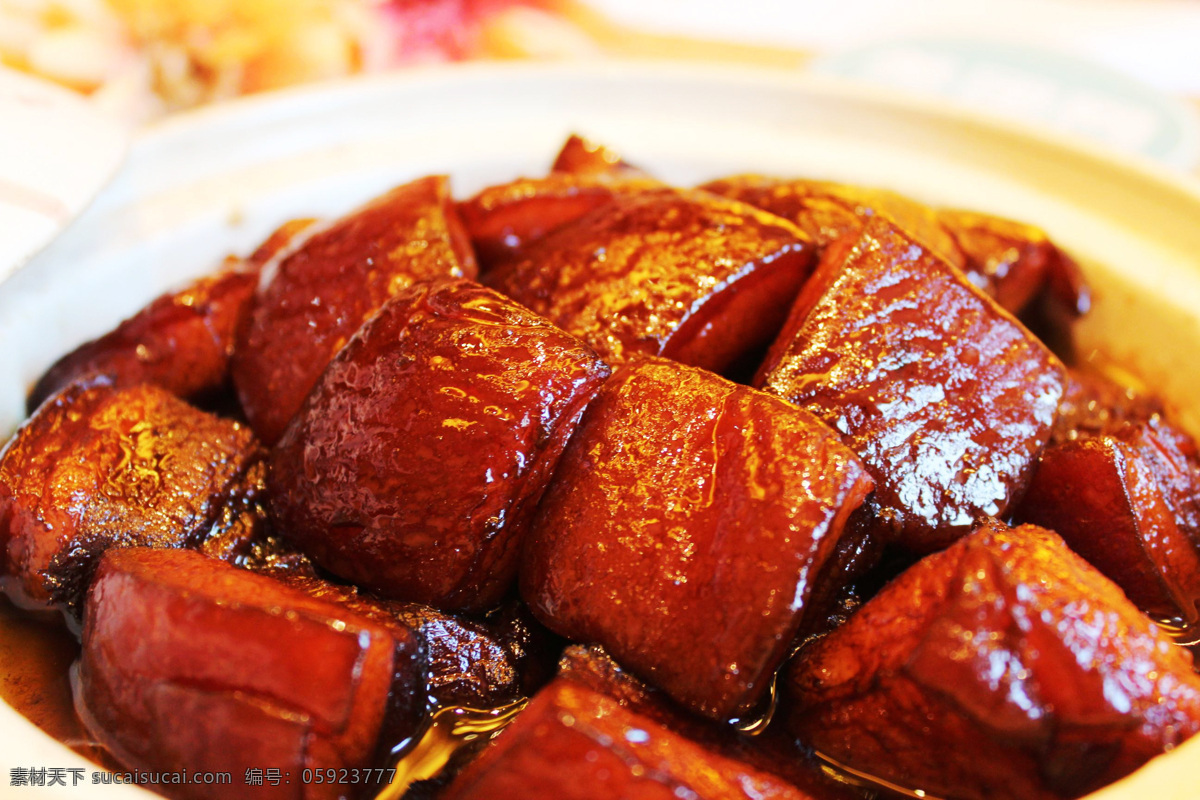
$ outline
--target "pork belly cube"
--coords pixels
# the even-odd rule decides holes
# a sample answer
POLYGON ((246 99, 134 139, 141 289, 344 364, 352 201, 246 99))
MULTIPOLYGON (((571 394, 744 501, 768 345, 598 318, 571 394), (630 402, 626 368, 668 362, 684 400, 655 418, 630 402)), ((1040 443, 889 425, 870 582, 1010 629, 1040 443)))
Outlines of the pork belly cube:
POLYGON ((623 665, 697 712, 718 720, 751 713, 766 691, 799 625, 811 588, 837 547, 846 519, 869 491, 872 483, 860 461, 818 419, 777 399, 697 369, 658 359, 650 359, 618 369, 584 416, 545 495, 526 545, 521 574, 522 596, 545 626, 575 641, 600 643, 623 665))
POLYGON ((1072 315, 1083 314, 1090 305, 1090 294, 1078 266, 1038 228, 989 214, 951 209, 935 209, 891 191, 806 179, 784 179, 752 175, 738 175, 707 183, 700 188, 753 205, 797 223, 822 249, 847 235, 859 236, 868 222, 877 217, 886 217, 929 251, 964 272, 968 279, 1010 312, 1019 313, 1044 289, 1072 315))
POLYGON ((249 430, 240 424, 199 411, 160 388, 145 384, 119 390, 105 377, 73 384, 45 402, 0 454, 0 532, 5 590, 17 603, 38 609, 57 605, 73 613, 86 587, 96 557, 110 546, 198 547, 213 555, 234 560, 249 556, 262 528, 261 502, 265 479, 265 454, 249 430))
POLYGON ((1015 313, 1023 311, 1035 297, 1044 290, 1071 316, 1083 315, 1091 306, 1090 291, 1077 264, 1053 243, 1041 228, 988 214, 954 209, 938 209, 937 219, 961 249, 965 259, 964 270, 970 280, 991 296, 1003 307, 1015 313))
POLYGON ((600 646, 572 645, 565 649, 559 662, 559 679, 576 683, 613 700, 629 712, 646 718, 676 734, 716 754, 750 766, 757 770, 777 777, 804 793, 820 800, 863 800, 862 792, 825 772, 822 763, 810 752, 799 747, 783 725, 768 725, 771 717, 763 716, 748 734, 731 726, 705 719, 688 712, 670 700, 662 691, 648 685, 627 672, 600 646))
POLYGON ((706 749, 621 706, 618 702, 572 681, 556 680, 541 691, 521 714, 449 787, 442 800, 554 798, 563 800, 675 800, 682 797, 701 797, 713 800, 803 800, 806 796, 780 779, 706 749))
MULTIPOLYGON (((1114 433, 1129 424, 1140 424, 1157 417, 1162 418, 1164 411, 1161 402, 1130 387, 1119 384, 1101 374, 1070 368, 1051 435, 1050 445, 1114 433)), ((1190 457, 1194 457, 1196 449, 1193 443, 1188 449, 1190 457)))
POLYGON ((662 189, 617 197, 589 214, 538 239, 526 248, 524 258, 488 275, 489 284, 586 341, 613 364, 639 354, 658 355, 720 372, 771 340, 787 315, 787 306, 809 273, 812 250, 806 235, 789 223, 750 206, 700 192, 662 189))
POLYGON ((484 620, 441 612, 428 606, 411 603, 395 603, 397 618, 419 632, 426 644, 429 664, 427 675, 427 691, 432 704, 437 708, 460 707, 479 709, 503 706, 530 695, 552 675, 553 651, 548 634, 512 602, 484 620))
POLYGON ((1181 528, 1200 542, 1200 457, 1195 440, 1169 420, 1163 405, 1158 399, 1096 373, 1069 370, 1067 383, 1050 439, 1052 445, 1108 436, 1114 436, 1136 445, 1144 464, 1150 468, 1167 504, 1181 528))
POLYGON ((611 174, 645 176, 645 172, 627 162, 615 151, 605 146, 589 140, 573 133, 568 138, 554 160, 551 171, 555 173, 566 173, 578 175, 607 175, 611 174))
POLYGON ((610 370, 589 347, 508 299, 467 280, 417 284, 390 301, 334 360, 270 459, 271 512, 279 528, 324 568, 382 596, 425 603, 444 609, 485 610, 498 602, 514 580, 522 535, 576 421, 610 370))
POLYGON ((1027 524, 1013 530, 994 522, 916 564, 867 602, 845 625, 801 650, 788 669, 782 710, 793 733, 814 749, 853 769, 936 796, 988 800, 1075 797, 1119 778, 1200 730, 1200 681, 1189 657, 1127 600, 1120 589, 1070 550, 1056 534, 1027 524))
POLYGON ((247 417, 256 433, 266 444, 275 444, 330 360, 387 299, 417 281, 443 277, 473 277, 476 273, 474 257, 451 200, 447 178, 439 176, 424 178, 396 188, 331 225, 311 234, 303 244, 266 269, 247 322, 240 330, 232 367, 234 382, 247 417))
POLYGON ((107 375, 120 385, 155 384, 180 397, 200 397, 217 391, 227 384, 229 361, 238 322, 251 301, 258 278, 256 274, 234 268, 197 280, 180 292, 163 295, 108 334, 86 343, 57 361, 39 380, 30 393, 27 404, 31 413, 48 397, 77 379, 92 375, 107 375))
POLYGON ((811 411, 841 433, 845 442, 863 459, 875 480, 875 516, 881 536, 919 553, 937 550, 970 531, 979 517, 1004 515, 1024 490, 1037 457, 1049 437, 1065 378, 1063 365, 1018 322, 954 270, 881 217, 868 223, 858 241, 846 239, 826 250, 817 271, 801 293, 757 380, 763 389, 811 411))
POLYGON ((182 398, 203 398, 227 386, 229 379, 229 364, 238 327, 249 310, 262 264, 286 247, 292 238, 314 221, 297 220, 280 227, 255 253, 245 260, 233 259, 218 273, 198 279, 181 291, 165 294, 107 334, 85 344, 58 360, 39 380, 29 394, 28 407, 30 414, 47 398, 77 379, 92 375, 106 375, 119 385, 130 386, 145 382, 155 384, 182 398))
POLYGON ((619 194, 635 193, 661 187, 661 183, 646 173, 622 160, 616 152, 572 134, 554 160, 551 174, 542 178, 519 178, 508 183, 488 187, 457 206, 479 259, 481 271, 485 272, 520 256, 524 246, 558 227, 575 220, 619 194))
MULTIPOLYGON (((418 639, 400 626, 381 624, 338 604, 319 600, 270 579, 190 551, 114 548, 103 556, 89 592, 75 694, 76 707, 89 731, 127 768, 150 771, 231 772, 233 783, 219 787, 221 797, 338 798, 360 790, 358 785, 301 781, 302 770, 367 768, 373 765, 380 729, 403 718, 410 737, 420 725, 423 661, 418 639), (249 768, 277 768, 291 775, 289 784, 247 786, 244 776, 249 768)), ((211 797, 212 786, 161 786, 178 797, 211 797)))
POLYGON ((582 173, 557 172, 541 178, 520 178, 509 183, 488 187, 457 206, 479 260, 481 270, 486 273, 523 255, 527 246, 555 229, 574 221, 623 194, 636 194, 663 186, 659 181, 644 175, 586 171, 582 173))
POLYGON ((1164 424, 1152 422, 1125 426, 1119 433, 1064 442, 1047 449, 1041 457, 1017 517, 1058 532, 1072 549, 1120 586, 1132 602, 1154 618, 1189 625, 1200 620, 1196 603, 1200 598, 1200 528, 1196 523, 1197 502, 1200 498, 1200 478, 1195 467, 1172 441, 1169 430, 1159 433, 1164 424), (1173 491, 1172 478, 1182 479, 1182 491, 1173 491))
POLYGON ((795 223, 822 249, 847 236, 859 236, 867 223, 879 215, 888 218, 931 252, 960 269, 967 267, 967 259, 958 243, 941 222, 936 210, 892 191, 807 179, 788 179, 746 174, 716 180, 700 186, 703 190, 760 208, 795 223))

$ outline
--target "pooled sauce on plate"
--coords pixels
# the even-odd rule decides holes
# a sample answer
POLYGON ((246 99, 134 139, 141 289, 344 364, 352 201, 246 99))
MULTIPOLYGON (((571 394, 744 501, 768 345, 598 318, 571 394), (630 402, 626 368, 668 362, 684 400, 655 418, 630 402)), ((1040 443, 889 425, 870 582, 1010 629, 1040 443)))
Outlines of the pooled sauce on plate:
POLYGON ((103 748, 92 742, 75 713, 72 700, 69 669, 79 652, 79 643, 63 624, 39 619, 14 606, 6 597, 0 596, 0 694, 0 698, 43 731, 85 757, 103 765, 113 765, 103 748))

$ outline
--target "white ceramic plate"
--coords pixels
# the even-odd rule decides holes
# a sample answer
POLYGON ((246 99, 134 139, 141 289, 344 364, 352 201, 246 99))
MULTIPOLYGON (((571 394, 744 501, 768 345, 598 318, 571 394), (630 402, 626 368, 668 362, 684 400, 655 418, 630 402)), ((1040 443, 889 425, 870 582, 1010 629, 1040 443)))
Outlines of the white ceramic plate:
MULTIPOLYGON (((1096 307, 1080 331, 1086 347, 1134 365, 1141 378, 1184 411, 1191 428, 1200 430, 1200 371, 1190 367, 1200 340, 1200 187, 1144 163, 932 105, 779 72, 671 66, 592 64, 552 68, 522 65, 442 69, 284 93, 175 118, 142 135, 116 179, 64 236, 0 287, 0 433, 12 430, 22 418, 25 389, 58 355, 109 328, 158 294, 214 267, 227 252, 247 252, 277 224, 291 217, 338 213, 396 183, 427 173, 449 172, 460 195, 522 173, 542 174, 567 133, 576 130, 607 143, 668 180, 687 183, 734 172, 754 171, 824 177, 894 188, 931 202, 988 210, 1040 224, 1087 265, 1096 290, 1096 307)), ((1105 800, 1196 798, 1200 737, 1102 794, 1105 800)), ((0 783, 17 766, 76 766, 84 763, 0 703, 0 783)), ((89 796, 133 797, 125 787, 105 795, 88 786, 89 796)), ((75 797, 83 790, 66 788, 56 796, 75 797)))

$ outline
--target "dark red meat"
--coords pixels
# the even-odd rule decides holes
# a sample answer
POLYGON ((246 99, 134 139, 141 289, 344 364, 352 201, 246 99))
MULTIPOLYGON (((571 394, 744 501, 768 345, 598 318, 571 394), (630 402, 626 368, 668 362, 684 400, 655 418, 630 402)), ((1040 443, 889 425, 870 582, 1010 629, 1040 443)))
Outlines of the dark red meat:
POLYGON ((389 704, 389 695, 419 699, 424 667, 418 640, 409 631, 352 613, 345 606, 316 599, 273 580, 188 551, 117 548, 104 555, 89 593, 76 691, 76 705, 90 732, 128 768, 156 772, 231 772, 232 782, 218 787, 186 784, 159 787, 172 796, 250 798, 342 798, 358 793, 362 786, 347 783, 303 781, 301 771, 372 767, 381 728, 398 724, 389 714, 406 714, 407 735, 415 735, 420 719, 407 704, 389 704), (254 786, 246 783, 246 770, 270 767, 289 774, 286 784, 254 786))
POLYGON ((810 410, 836 430, 867 465, 875 482, 875 518, 882 537, 923 553, 943 547, 971 530, 981 516, 1003 516, 1024 490, 1040 450, 1048 439, 1065 378, 1063 365, 1018 322, 943 261, 935 257, 885 219, 869 221, 858 241, 847 238, 825 251, 819 269, 805 287, 758 377, 763 389, 810 410))
POLYGON ((117 385, 132 386, 142 382, 155 384, 182 398, 204 397, 226 386, 237 329, 249 310, 262 265, 287 246, 293 237, 312 224, 313 220, 297 220, 280 227, 255 253, 245 260, 232 259, 223 271, 200 278, 183 290, 161 296, 106 335, 85 344, 58 360, 42 377, 31 391, 27 402, 31 414, 45 399, 75 380, 90 375, 108 375, 117 385))
POLYGON ((870 600, 842 627, 803 649, 788 668, 786 716, 790 728, 802 741, 856 770, 937 796, 989 800, 1076 797, 1123 776, 1200 730, 1200 677, 1193 672, 1191 656, 1159 631, 1110 581, 1069 550, 1056 534, 1028 525, 1012 529, 993 523, 917 563, 870 600))
POLYGON ((97 556, 110 546, 198 547, 211 555, 234 560, 251 558, 261 534, 264 452, 246 427, 197 410, 160 388, 146 384, 117 390, 106 377, 74 384, 45 402, 0 455, 0 541, 3 545, 4 589, 19 603, 40 608, 56 604, 75 611, 97 556))
POLYGON ((271 510, 279 528, 325 568, 380 595, 452 609, 484 610, 499 602, 514 579, 521 540, 535 506, 582 411, 610 371, 589 347, 504 297, 466 280, 418 284, 392 300, 335 359, 271 458, 271 510))
POLYGON ((303 245, 266 269, 247 323, 240 330, 232 366, 234 381, 245 413, 257 435, 267 444, 275 444, 330 360, 352 336, 389 298, 417 281, 443 277, 475 276, 474 258, 451 199, 446 177, 427 177, 399 187, 310 236, 303 245))
POLYGON ((775 777, 710 751, 625 708, 613 700, 571 681, 557 680, 547 686, 481 756, 458 777, 443 796, 443 800, 527 800, 532 797, 565 800, 676 800, 682 797, 701 797, 711 800, 802 800, 807 796, 775 777))
POLYGON ((790 223, 749 206, 701 192, 662 189, 615 197, 613 201, 537 240, 524 250, 524 258, 488 275, 488 283, 587 342, 614 364, 639 354, 659 355, 720 372, 771 340, 786 316, 787 306, 809 272, 812 249, 806 236, 790 223))
POLYGON ((544 498, 527 544, 521 576, 522 594, 536 616, 551 629, 575 641, 601 643, 619 662, 681 702, 708 716, 722 720, 751 712, 766 691, 797 630, 811 587, 837 546, 846 519, 872 486, 860 461, 816 418, 774 398, 694 368, 656 359, 619 368, 587 411, 544 498))

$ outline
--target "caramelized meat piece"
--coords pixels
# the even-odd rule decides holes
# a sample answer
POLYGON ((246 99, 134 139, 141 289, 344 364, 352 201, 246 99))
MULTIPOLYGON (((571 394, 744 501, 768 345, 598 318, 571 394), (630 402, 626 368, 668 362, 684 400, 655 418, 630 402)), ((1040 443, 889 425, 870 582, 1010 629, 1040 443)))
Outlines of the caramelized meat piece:
POLYGON ((1078 796, 1126 774, 1200 729, 1200 682, 1187 652, 1174 646, 1114 585, 1067 548, 1057 535, 1030 525, 1012 529, 993 523, 915 565, 873 598, 844 626, 803 649, 788 669, 788 726, 803 741, 843 764, 905 787, 958 798, 1042 798, 1078 796))
POLYGON ((1074 316, 1083 315, 1090 307, 1090 292, 1077 264, 1050 241, 1049 237, 1039 228, 992 215, 952 209, 942 209, 937 212, 937 219, 954 239, 965 256, 965 272, 972 281, 1008 310, 1019 314, 1045 287, 1058 305, 1074 316))
POLYGON ((522 535, 576 421, 609 371, 590 348, 504 297, 468 281, 445 281, 415 285, 388 304, 333 361, 271 458, 271 512, 283 530, 321 566, 380 595, 452 609, 485 610, 499 601, 514 580, 522 535))
POLYGON ((881 536, 920 553, 942 548, 969 531, 980 516, 1004 516, 1011 502, 1023 493, 1038 454, 1047 441, 1065 379, 1063 365, 1023 327, 952 268, 930 254, 888 221, 878 218, 868 223, 858 242, 848 239, 826 250, 816 273, 805 287, 760 374, 762 388, 813 412, 842 434, 845 442, 864 460, 877 484, 873 502, 881 536))
POLYGON ((619 194, 635 193, 663 186, 660 182, 624 161, 612 151, 573 134, 563 146, 554 163, 551 174, 543 178, 521 178, 511 182, 486 188, 473 197, 459 204, 458 208, 479 259, 481 270, 485 272, 518 257, 526 244, 606 203, 619 194))
POLYGON ((251 555, 262 517, 258 506, 264 482, 264 454, 250 432, 241 425, 196 410, 164 390, 145 384, 118 391, 106 377, 74 384, 45 402, 8 445, 0 461, 0 529, 6 592, 24 606, 43 607, 58 604, 72 611, 85 589, 95 558, 109 546, 199 547, 214 556, 233 560, 251 555))
POLYGON ((1125 426, 1118 434, 1070 441, 1051 447, 1042 456, 1017 517, 1057 531, 1072 549, 1119 585, 1133 603, 1155 618, 1193 624, 1200 619, 1196 609, 1200 594, 1200 530, 1196 523, 1200 484, 1195 467, 1151 424, 1125 426), (1188 491, 1173 495, 1169 480, 1159 483, 1162 471, 1188 478, 1188 491))
POLYGON ((507 183, 486 188, 473 197, 459 204, 458 209, 485 273, 520 257, 530 243, 610 202, 619 195, 634 194, 661 187, 661 183, 647 176, 617 172, 593 173, 557 172, 543 178, 523 178, 507 183))
POLYGON ((983 213, 946 209, 934 209, 891 191, 804 179, 787 180, 753 175, 741 175, 710 182, 700 188, 754 205, 796 223, 822 248, 845 236, 857 237, 873 218, 886 217, 927 250, 963 271, 970 281, 1011 312, 1019 313, 1044 289, 1071 315, 1078 316, 1090 308, 1090 295, 1077 264, 1051 242, 1042 229, 983 213))
POLYGON ((629 175, 646 176, 645 172, 623 160, 619 154, 609 148, 572 134, 567 140, 553 162, 552 172, 579 175, 629 175))
POLYGON ((295 235, 311 224, 312 220, 299 220, 282 225, 248 260, 235 260, 218 274, 199 279, 180 292, 163 295, 109 333, 83 345, 59 360, 42 376, 29 395, 28 408, 31 414, 45 399, 77 379, 91 375, 107 375, 121 387, 151 382, 183 398, 203 397, 223 388, 229 380, 229 363, 238 326, 248 312, 262 264, 284 248, 295 235))
POLYGON ((119 385, 130 386, 142 383, 153 383, 180 397, 197 397, 219 390, 228 381, 228 365, 238 321, 248 306, 258 280, 256 273, 228 268, 215 276, 202 278, 178 293, 164 295, 106 335, 83 345, 56 362, 41 378, 30 393, 27 406, 32 411, 48 397, 78 378, 96 374, 111 376, 119 385))
POLYGON ((741 201, 793 222, 805 232, 819 248, 824 248, 845 236, 859 236, 867 223, 879 215, 889 219, 929 251, 960 269, 967 267, 967 259, 958 244, 941 223, 936 212, 929 207, 894 192, 822 181, 799 179, 788 180, 757 175, 740 175, 710 182, 699 188, 709 192, 741 201))
POLYGON ((719 755, 748 764, 758 770, 778 776, 813 798, 820 800, 863 800, 862 794, 824 772, 815 757, 798 747, 783 725, 760 726, 770 721, 770 714, 763 717, 753 734, 742 734, 732 727, 703 719, 681 709, 660 691, 642 682, 624 670, 599 646, 572 645, 565 650, 559 663, 559 678, 577 683, 616 701, 622 708, 641 716, 719 755))
POLYGON ((1194 440, 1165 420, 1160 402, 1099 375, 1072 370, 1056 418, 1049 449, 1042 455, 1017 518, 1056 530, 1075 550, 1122 587, 1132 601, 1157 619, 1193 624, 1197 621, 1196 599, 1200 596, 1200 465, 1194 440))
POLYGON ((256 433, 266 444, 275 444, 330 360, 387 299, 416 281, 442 277, 474 277, 476 270, 473 255, 449 194, 448 181, 443 177, 428 177, 397 188, 328 227, 313 233, 300 247, 266 269, 247 324, 240 329, 232 366, 234 381, 246 415, 256 433))
MULTIPOLYGON (((1070 369, 1051 435, 1051 444, 1115 433, 1128 423, 1142 423, 1162 414, 1163 408, 1158 401, 1097 374, 1070 369)), ((1191 453, 1196 453, 1193 445, 1191 453)))
POLYGON ((710 751, 625 708, 613 700, 571 681, 557 680, 546 687, 480 757, 459 776, 443 796, 443 800, 554 798, 561 800, 673 800, 683 797, 701 797, 713 800, 763 800, 771 798, 802 800, 805 796, 781 780, 710 751))
POLYGON ((497 630, 486 623, 444 613, 430 607, 409 603, 395 603, 397 617, 419 632, 427 645, 429 665, 427 688, 431 700, 438 708, 461 707, 482 709, 500 706, 517 700, 527 694, 524 684, 526 669, 532 659, 529 653, 520 647, 521 641, 506 640, 504 634, 521 633, 510 629, 497 630))
POLYGON ((684 365, 653 359, 619 368, 587 411, 544 498, 526 546, 521 575, 522 594, 535 615, 551 629, 573 640, 602 643, 620 662, 685 705, 713 718, 726 719, 750 712, 766 692, 798 626, 811 586, 836 548, 846 518, 872 487, 861 462, 815 417, 769 396, 684 365))
MULTIPOLYGON (((127 767, 152 771, 228 771, 234 781, 219 788, 221 797, 338 798, 355 788, 347 784, 301 782, 301 770, 371 767, 381 727, 404 728, 413 736, 420 722, 422 661, 418 639, 400 627, 379 624, 340 605, 318 600, 252 572, 237 569, 194 552, 119 547, 104 555, 89 593, 75 695, 78 712, 93 735, 127 767), (242 779, 248 768, 276 767, 291 775, 289 784, 249 786, 242 779)), ((179 797, 211 797, 212 786, 162 786, 179 797)))
POLYGON ((561 638, 540 624, 526 605, 515 597, 487 614, 484 620, 489 630, 493 631, 518 668, 521 696, 532 696, 557 673, 559 660, 566 642, 561 638))
POLYGON ((637 354, 659 355, 717 371, 725 370, 741 355, 768 343, 784 320, 789 303, 809 273, 811 248, 804 234, 788 222, 743 204, 699 192, 664 189, 617 197, 612 202, 536 241, 525 250, 525 258, 492 273, 487 280, 501 291, 588 342, 605 358, 617 363, 637 354))
POLYGON ((426 658, 425 686, 429 705, 440 708, 457 706, 482 709, 510 703, 531 692, 532 682, 526 684, 526 672, 537 674, 539 666, 530 650, 533 636, 521 614, 506 608, 506 614, 494 624, 445 613, 424 605, 379 599, 360 593, 355 587, 331 583, 312 576, 282 575, 283 582, 311 597, 343 606, 355 613, 389 627, 398 625, 416 635, 422 642, 426 658))

